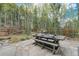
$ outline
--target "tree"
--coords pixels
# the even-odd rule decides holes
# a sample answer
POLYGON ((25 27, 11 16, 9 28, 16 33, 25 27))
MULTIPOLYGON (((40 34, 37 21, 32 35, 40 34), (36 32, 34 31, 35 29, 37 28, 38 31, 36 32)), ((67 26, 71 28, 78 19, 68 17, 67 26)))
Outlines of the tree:
POLYGON ((52 3, 54 4, 50 4, 51 8, 51 11, 53 16, 52 25, 53 29, 52 29, 54 34, 58 34, 59 30, 59 26, 60 28, 59 24, 60 26, 58 19, 59 16, 60 18, 59 13, 59 9, 60 11, 61 4, 52 3))
POLYGON ((33 31, 36 31, 37 33, 38 29, 38 22, 37 11, 37 6, 35 6, 33 13, 33 31))

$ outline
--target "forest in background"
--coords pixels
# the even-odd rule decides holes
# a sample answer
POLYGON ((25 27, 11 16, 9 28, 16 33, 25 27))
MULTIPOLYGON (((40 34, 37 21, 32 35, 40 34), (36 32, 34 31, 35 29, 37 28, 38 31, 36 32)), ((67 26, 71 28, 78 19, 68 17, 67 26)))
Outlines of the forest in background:
MULTIPOLYGON (((63 35, 71 37, 79 37, 79 12, 78 12, 76 16, 74 16, 75 11, 74 13, 73 9, 74 9, 72 4, 69 4, 70 12, 72 16, 67 18, 67 16, 65 19, 65 15, 67 12, 66 13, 67 9, 67 4, 51 3, 38 4, 28 3, 15 3, 17 4, 12 3, 8 4, 10 3, 0 3, 0 29, 3 27, 8 27, 12 28, 10 27, 15 27, 15 29, 19 29, 21 31, 22 29, 22 33, 29 35, 33 32, 45 32, 58 35, 63 35)), ((78 9, 77 11, 79 11, 79 7, 78 8, 79 4, 75 4, 77 5, 77 9, 78 9)))

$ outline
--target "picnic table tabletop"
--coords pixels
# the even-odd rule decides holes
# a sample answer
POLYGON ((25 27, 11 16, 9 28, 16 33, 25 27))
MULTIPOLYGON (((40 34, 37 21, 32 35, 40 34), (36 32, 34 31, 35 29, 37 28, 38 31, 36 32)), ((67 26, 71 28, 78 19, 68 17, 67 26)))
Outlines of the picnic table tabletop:
POLYGON ((48 34, 44 34, 40 33, 36 35, 37 37, 46 38, 52 39, 54 36, 55 35, 48 34))
POLYGON ((58 40, 64 40, 66 36, 58 35, 57 36, 53 36, 58 40))

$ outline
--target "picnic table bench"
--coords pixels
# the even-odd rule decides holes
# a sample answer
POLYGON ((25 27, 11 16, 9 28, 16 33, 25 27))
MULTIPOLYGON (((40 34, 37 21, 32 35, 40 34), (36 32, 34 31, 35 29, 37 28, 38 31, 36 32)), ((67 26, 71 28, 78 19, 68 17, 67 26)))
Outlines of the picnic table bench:
POLYGON ((59 42, 60 40, 64 40, 65 38, 65 36, 57 35, 59 36, 48 34, 43 34, 45 33, 41 34, 43 33, 39 33, 35 35, 34 34, 35 40, 35 44, 38 45, 43 45, 41 46, 49 49, 52 50, 53 54, 55 54, 59 52, 59 42))

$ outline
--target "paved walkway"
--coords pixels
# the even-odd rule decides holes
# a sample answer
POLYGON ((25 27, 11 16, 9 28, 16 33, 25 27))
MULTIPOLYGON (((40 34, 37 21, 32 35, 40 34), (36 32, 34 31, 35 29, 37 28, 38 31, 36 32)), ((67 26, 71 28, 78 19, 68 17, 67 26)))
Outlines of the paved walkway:
POLYGON ((42 49, 38 46, 34 46, 33 44, 34 40, 30 39, 31 40, 22 41, 15 44, 11 44, 7 46, 0 47, 0 56, 51 56, 54 55, 50 52, 52 51, 48 51, 47 49, 42 49))

